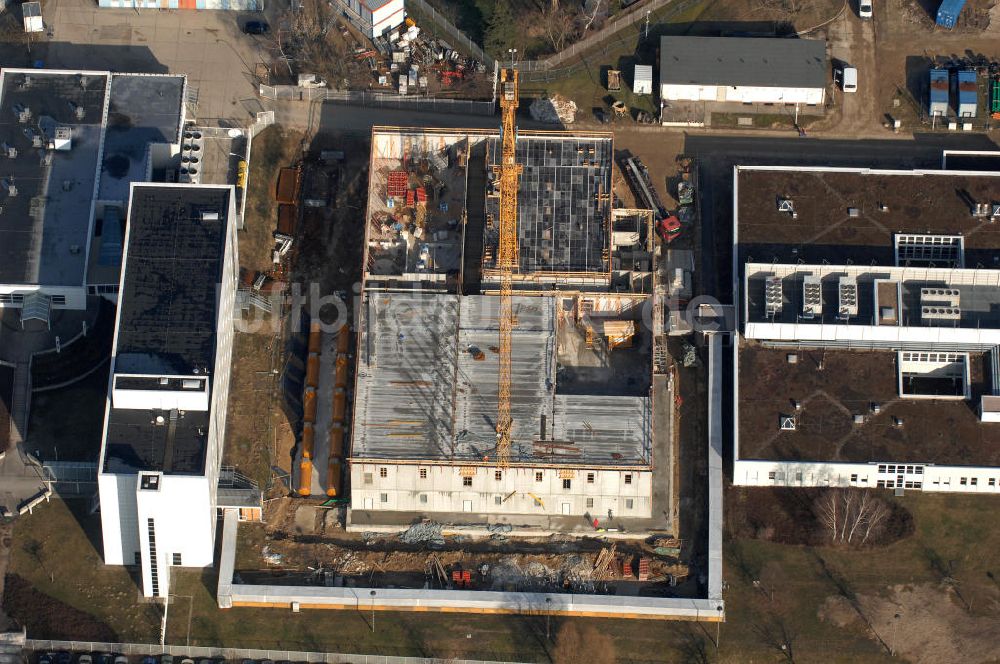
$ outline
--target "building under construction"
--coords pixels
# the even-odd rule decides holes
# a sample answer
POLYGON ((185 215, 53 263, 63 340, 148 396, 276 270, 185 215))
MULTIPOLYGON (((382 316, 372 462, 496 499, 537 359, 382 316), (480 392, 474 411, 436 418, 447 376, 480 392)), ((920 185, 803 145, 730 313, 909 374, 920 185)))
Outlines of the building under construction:
POLYGON ((362 293, 357 312, 357 356, 348 439, 352 522, 368 521, 427 513, 475 514, 477 520, 507 520, 505 515, 570 516, 565 524, 636 518, 636 523, 663 530, 669 510, 672 418, 662 313, 658 305, 657 244, 650 210, 616 209, 612 188, 613 144, 611 133, 519 131, 516 138, 517 189, 516 250, 508 280, 509 314, 504 313, 501 215, 501 133, 494 131, 377 127, 373 130, 362 293), (509 316, 509 397, 503 397, 501 323, 509 316), (497 410, 505 399, 510 410, 506 447, 502 446, 497 410))

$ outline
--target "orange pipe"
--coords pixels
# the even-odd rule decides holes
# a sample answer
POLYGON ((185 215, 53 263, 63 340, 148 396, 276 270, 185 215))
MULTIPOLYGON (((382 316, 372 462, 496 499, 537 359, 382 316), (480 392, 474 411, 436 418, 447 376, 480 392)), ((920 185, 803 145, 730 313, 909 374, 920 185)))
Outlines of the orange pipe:
MULTIPOLYGON (((346 413, 346 394, 343 389, 335 390, 333 401, 333 405, 332 422, 335 423, 343 424, 346 413)), ((315 414, 315 405, 312 410, 315 414)))
POLYGON ((349 351, 350 333, 349 327, 345 324, 340 329, 337 341, 337 350, 338 354, 345 354, 349 351))
POLYGON ((329 459, 339 459, 343 454, 344 429, 342 424, 338 423, 331 424, 329 439, 329 459))
POLYGON ((346 388, 347 384, 348 364, 347 358, 342 354, 338 354, 335 365, 336 366, 334 387, 342 389, 346 388))
POLYGON ((300 496, 307 496, 311 495, 312 463, 308 459, 304 459, 299 465, 300 478, 298 492, 300 496))
POLYGON ((321 329, 320 324, 317 320, 311 323, 308 344, 308 353, 317 353, 317 354, 321 352, 321 329))
POLYGON ((328 463, 326 482, 326 494, 330 497, 335 497, 341 494, 341 462, 336 459, 331 459, 328 463))
POLYGON ((310 353, 307 359, 305 383, 307 387, 318 387, 318 383, 320 370, 320 359, 318 354, 314 353, 310 353))
POLYGON ((316 420, 317 402, 315 389, 307 387, 303 399, 303 418, 304 422, 314 423, 316 420))
POLYGON ((305 459, 312 459, 314 446, 315 433, 313 425, 311 422, 305 422, 303 426, 302 437, 302 457, 305 459))

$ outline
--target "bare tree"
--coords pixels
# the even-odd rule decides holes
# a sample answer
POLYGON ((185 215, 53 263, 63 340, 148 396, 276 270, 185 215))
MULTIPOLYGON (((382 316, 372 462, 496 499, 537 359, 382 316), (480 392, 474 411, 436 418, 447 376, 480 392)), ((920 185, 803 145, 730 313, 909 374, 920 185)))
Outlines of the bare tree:
POLYGON ((850 545, 863 545, 882 532, 892 512, 885 502, 870 491, 853 489, 832 489, 821 494, 814 504, 814 511, 819 521, 827 532, 832 542, 850 545))
POLYGON ((548 39, 553 49, 557 52, 561 51, 575 36, 575 19, 571 12, 558 6, 556 1, 548 9, 541 14, 541 24, 548 39))

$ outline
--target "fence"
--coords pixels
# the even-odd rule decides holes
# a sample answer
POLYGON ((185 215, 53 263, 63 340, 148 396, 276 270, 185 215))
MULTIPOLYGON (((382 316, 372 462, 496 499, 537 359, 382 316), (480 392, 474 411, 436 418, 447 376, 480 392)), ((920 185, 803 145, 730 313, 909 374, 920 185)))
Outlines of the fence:
POLYGON ((452 113, 483 115, 494 115, 496 107, 496 102, 441 98, 422 96, 404 96, 385 93, 364 91, 341 91, 322 88, 305 88, 289 85, 275 86, 259 85, 260 97, 276 100, 325 101, 350 105, 452 113))
POLYGON ((223 659, 230 661, 251 660, 263 660, 301 662, 312 664, 520 664, 515 662, 486 662, 479 660, 447 659, 393 656, 311 652, 301 651, 200 647, 172 645, 114 643, 26 639, 25 649, 37 651, 103 652, 137 656, 169 654, 175 657, 223 659))
POLYGON ((418 11, 428 16, 432 22, 445 31, 450 39, 455 41, 455 45, 460 47, 482 62, 491 67, 495 65, 495 61, 483 51, 481 47, 470 39, 424 0, 408 0, 407 5, 411 8, 416 7, 418 11))

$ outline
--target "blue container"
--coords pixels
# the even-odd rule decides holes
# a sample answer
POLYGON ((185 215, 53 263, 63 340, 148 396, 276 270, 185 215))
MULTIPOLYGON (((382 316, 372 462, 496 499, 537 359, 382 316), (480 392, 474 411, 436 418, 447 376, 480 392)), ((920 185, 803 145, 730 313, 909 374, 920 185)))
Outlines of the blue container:
POLYGON ((967 0, 943 0, 937 12, 936 21, 937 25, 950 29, 954 28, 957 22, 959 16, 967 0))

